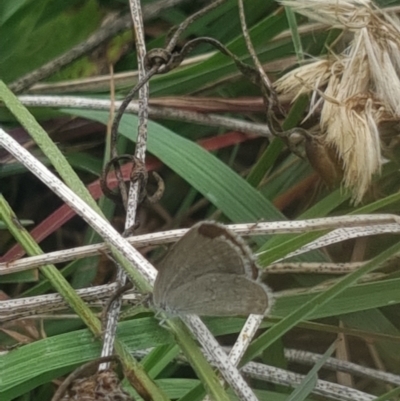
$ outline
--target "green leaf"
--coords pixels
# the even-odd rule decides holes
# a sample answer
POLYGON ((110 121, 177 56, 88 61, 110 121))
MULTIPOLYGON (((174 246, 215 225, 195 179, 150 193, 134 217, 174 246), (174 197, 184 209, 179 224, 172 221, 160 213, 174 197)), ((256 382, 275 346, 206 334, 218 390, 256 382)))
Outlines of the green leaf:
POLYGON ((96 0, 82 2, 74 1, 73 2, 42 0, 40 1, 29 1, 17 10, 14 10, 7 20, 0 27, 0 52, 2 56, 0 60, 0 75, 4 81, 9 82, 41 66, 85 39, 99 24, 101 15, 96 0))
MULTIPOLYGON (((233 222, 246 222, 257 221, 261 219, 274 220, 284 220, 284 216, 265 198, 242 178, 226 165, 211 154, 195 143, 183 138, 155 122, 149 121, 148 128, 148 150, 162 161, 201 193, 233 222)), ((125 115, 122 120, 119 129, 121 134, 134 141, 136 140, 133 133, 137 123, 137 116, 125 115)), ((62 110, 67 113, 106 123, 108 118, 108 113, 100 111, 74 110, 62 110)))

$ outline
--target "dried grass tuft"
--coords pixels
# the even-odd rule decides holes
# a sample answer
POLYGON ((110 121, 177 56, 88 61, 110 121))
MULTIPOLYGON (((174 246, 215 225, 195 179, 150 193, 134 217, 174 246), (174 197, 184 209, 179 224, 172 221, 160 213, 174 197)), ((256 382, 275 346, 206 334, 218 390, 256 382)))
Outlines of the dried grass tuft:
POLYGON ((276 82, 276 87, 279 92, 291 93, 295 97, 303 93, 313 93, 311 111, 315 110, 317 104, 322 103, 320 123, 321 130, 326 146, 335 148, 339 158, 343 163, 344 174, 343 181, 344 186, 352 190, 354 203, 359 203, 370 186, 373 176, 380 173, 383 158, 378 125, 384 119, 399 119, 400 113, 400 23, 397 18, 390 16, 375 8, 370 1, 330 0, 286 0, 281 3, 292 7, 296 11, 320 22, 345 29, 354 35, 348 49, 340 54, 306 64, 290 72, 276 82))

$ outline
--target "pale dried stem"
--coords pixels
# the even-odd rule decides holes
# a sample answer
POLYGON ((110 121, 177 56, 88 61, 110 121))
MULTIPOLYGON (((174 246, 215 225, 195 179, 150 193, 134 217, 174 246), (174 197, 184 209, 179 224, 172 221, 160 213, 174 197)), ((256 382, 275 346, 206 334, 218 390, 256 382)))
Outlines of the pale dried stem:
MULTIPOLYGON (((265 222, 227 225, 228 228, 242 236, 252 236, 270 234, 289 234, 326 230, 335 230, 301 248, 304 252, 308 249, 315 249, 345 240, 359 237, 389 233, 396 234, 400 232, 400 220, 398 216, 385 214, 360 215, 335 217, 293 221, 265 222)), ((86 257, 94 256, 110 251, 106 243, 96 244, 73 248, 69 250, 57 251, 41 255, 28 257, 13 261, 0 263, 0 275, 31 269, 50 263, 61 263, 86 257)), ((136 248, 167 244, 178 241, 189 229, 177 229, 163 232, 139 235, 126 238, 128 242, 136 248)))
MULTIPOLYGON (((272 135, 268 127, 264 124, 249 123, 245 121, 213 114, 207 114, 175 109, 173 108, 148 106, 148 111, 151 118, 171 119, 185 121, 210 126, 220 127, 245 133, 263 136, 272 139, 272 135)), ((110 110, 110 100, 103 100, 70 96, 34 96, 27 95, 18 97, 25 106, 30 107, 74 108, 100 110, 110 110)), ((126 113, 137 114, 140 106, 135 102, 132 102, 126 109, 126 113)), ((121 106, 121 101, 115 101, 115 107, 117 108, 121 106)))
MULTIPOLYGON (((148 101, 149 97, 149 84, 145 83, 139 90, 139 100, 137 138, 135 152, 135 156, 141 163, 145 164, 145 157, 147 142, 148 101)), ((137 54, 139 77, 139 81, 143 79, 146 74, 144 63, 146 52, 142 12, 140 1, 136 0, 129 0, 131 15, 135 32, 135 41, 137 54)), ((104 333, 103 348, 101 353, 101 357, 106 357, 113 354, 114 345, 119 315, 122 304, 121 297, 113 300, 109 307, 107 318, 106 327, 104 333)), ((126 207, 126 211, 125 230, 128 230, 135 225, 136 219, 136 214, 141 189, 139 180, 131 183, 126 207)), ((116 280, 120 288, 127 282, 127 275, 119 265, 116 280)), ((110 363, 108 362, 99 365, 99 371, 109 369, 110 363)), ((112 146, 118 146, 115 142, 112 146)))

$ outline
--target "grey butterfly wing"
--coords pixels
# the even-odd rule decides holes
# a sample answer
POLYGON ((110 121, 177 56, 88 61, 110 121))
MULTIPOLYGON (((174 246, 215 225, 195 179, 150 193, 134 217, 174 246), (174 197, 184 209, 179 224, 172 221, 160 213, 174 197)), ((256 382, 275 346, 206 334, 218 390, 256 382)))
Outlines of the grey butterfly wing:
POLYGON ((169 251, 159 267, 158 274, 155 282, 153 296, 153 301, 156 307, 162 307, 166 302, 166 298, 171 291, 178 288, 188 282, 190 283, 200 277, 212 272, 226 273, 251 276, 254 268, 254 262, 250 251, 242 239, 223 226, 213 222, 202 222, 192 227, 169 251))
POLYGON ((172 288, 166 297, 165 312, 176 315, 183 314, 195 314, 201 316, 247 316, 250 314, 256 314, 263 315, 270 309, 272 301, 268 287, 245 276, 240 276, 232 274, 210 273, 189 282, 184 283, 177 288, 172 288))

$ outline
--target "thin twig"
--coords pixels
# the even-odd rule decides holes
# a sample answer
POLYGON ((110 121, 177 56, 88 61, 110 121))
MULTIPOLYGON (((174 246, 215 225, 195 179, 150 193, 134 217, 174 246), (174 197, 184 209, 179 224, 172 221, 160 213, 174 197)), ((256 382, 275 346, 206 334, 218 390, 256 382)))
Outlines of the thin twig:
POLYGON ((270 80, 266 74, 260 61, 259 60, 251 40, 247 27, 244 8, 243 0, 238 0, 240 21, 241 21, 242 32, 245 40, 247 49, 249 52, 255 65, 261 79, 265 87, 270 95, 270 99, 277 101, 275 93, 270 80))
MULTIPOLYGON (((148 108, 149 116, 154 119, 174 119, 209 126, 214 126, 239 131, 244 133, 260 135, 272 139, 273 137, 269 129, 265 124, 250 123, 242 120, 226 117, 214 114, 207 114, 165 107, 159 107, 151 106, 148 108)), ((104 100, 70 96, 37 96, 25 95, 18 98, 25 106, 30 107, 76 108, 98 110, 110 110, 110 100, 104 100)), ((137 114, 140 107, 137 102, 129 104, 126 109, 126 113, 137 114)), ((116 108, 121 106, 121 101, 115 101, 116 108)))
MULTIPOLYGON (((400 386, 400 376, 358 365, 352 362, 340 360, 336 358, 328 358, 324 364, 324 368, 346 372, 359 376, 381 380, 388 383, 400 386)), ((305 351, 293 349, 284 349, 284 355, 289 361, 309 365, 314 365, 321 356, 317 354, 305 351)))
MULTIPOLYGON (((110 79, 109 75, 96 75, 98 76, 83 78, 79 78, 49 83, 38 83, 32 86, 27 92, 31 94, 40 94, 42 93, 48 95, 52 93, 60 94, 68 92, 72 93, 93 92, 93 91, 98 92, 107 90, 107 86, 110 79)), ((133 70, 115 73, 115 83, 117 88, 120 89, 130 87, 137 84, 138 71, 133 70)), ((202 55, 194 56, 186 59, 182 61, 181 66, 189 66, 206 60, 215 55, 215 52, 209 52, 202 55)), ((290 61, 292 57, 286 58, 285 66, 288 67, 294 63, 290 61)), ((271 69, 276 70, 277 61, 275 61, 267 64, 271 65, 271 69)))
MULTIPOLYGON (((255 379, 266 381, 281 385, 288 386, 292 388, 296 387, 304 380, 304 376, 299 374, 286 371, 286 370, 258 363, 250 362, 243 367, 242 371, 245 375, 255 379)), ((312 392, 314 394, 329 398, 338 401, 371 401, 375 399, 375 396, 337 384, 322 380, 318 380, 312 392)))
POLYGON ((173 34, 169 40, 166 49, 168 52, 172 53, 178 41, 181 34, 187 29, 189 25, 206 14, 226 1, 227 0, 216 0, 210 4, 189 17, 179 25, 177 29, 173 33, 173 34))
MULTIPOLYGON (((37 315, 64 310, 70 307, 60 294, 56 293, 23 298, 0 301, 0 322, 12 321, 30 316, 37 315)), ((95 308, 100 307, 104 307, 107 302, 117 289, 116 283, 113 283, 104 285, 80 289, 76 290, 77 295, 81 297, 88 305, 95 308)), ((139 304, 143 300, 143 295, 135 292, 132 290, 123 295, 124 304, 131 305, 139 304)))
POLYGON ((258 400, 250 386, 246 382, 236 367, 229 358, 213 336, 199 317, 194 315, 182 316, 182 319, 190 329, 203 348, 202 350, 206 357, 212 364, 216 366, 226 381, 238 397, 240 400, 253 401, 258 401, 258 400))
MULTIPOLYGON (((329 235, 334 243, 360 236, 365 236, 389 233, 398 234, 400 229, 400 221, 397 215, 373 214, 369 215, 361 215, 334 217, 295 221, 266 222, 228 225, 229 229, 242 236, 251 236, 271 234, 290 234, 326 230, 335 230, 329 235)), ((52 252, 42 255, 28 257, 14 261, 0 263, 0 275, 8 274, 35 268, 48 263, 61 263, 86 257, 95 256, 103 252, 110 252, 106 242, 78 247, 72 249, 52 252)), ((128 237, 127 241, 136 248, 159 245, 168 244, 176 241, 187 232, 187 228, 128 237)), ((283 263, 276 264, 280 267, 274 268, 275 264, 267 268, 267 271, 291 272, 297 266, 301 272, 325 272, 334 273, 335 265, 340 272, 349 272, 367 262, 361 264, 323 264, 303 263, 299 264, 283 263)), ((312 243, 318 242, 320 247, 330 245, 326 240, 320 241, 322 237, 312 243)))
MULTIPOLYGON (((147 131, 149 87, 147 81, 139 88, 139 122, 137 132, 137 142, 135 152, 135 157, 144 165, 147 140, 147 131)), ((130 4, 131 14, 135 31, 135 39, 137 53, 139 76, 139 82, 146 78, 149 79, 151 74, 146 75, 144 60, 146 53, 143 22, 141 7, 139 0, 130 0, 130 4)), ((109 312, 107 316, 107 323, 104 335, 103 347, 101 357, 112 355, 115 338, 118 319, 122 303, 121 296, 112 301, 109 307, 109 312)), ((140 182, 137 180, 130 185, 128 198, 126 204, 127 214, 125 224, 125 232, 134 226, 136 221, 136 213, 140 195, 140 182)), ((124 110, 125 102, 120 108, 114 121, 112 135, 114 136, 112 145, 113 149, 113 157, 117 156, 116 151, 116 140, 115 135, 117 134, 118 124, 124 110)), ((118 287, 123 287, 127 281, 126 272, 118 265, 117 279, 118 287)), ((109 368, 109 363, 99 365, 99 370, 105 370, 109 368)), ((125 189, 125 184, 120 176, 119 181, 125 189)), ((121 171, 116 167, 116 173, 121 171)), ((130 101, 131 97, 126 98, 130 101)))

